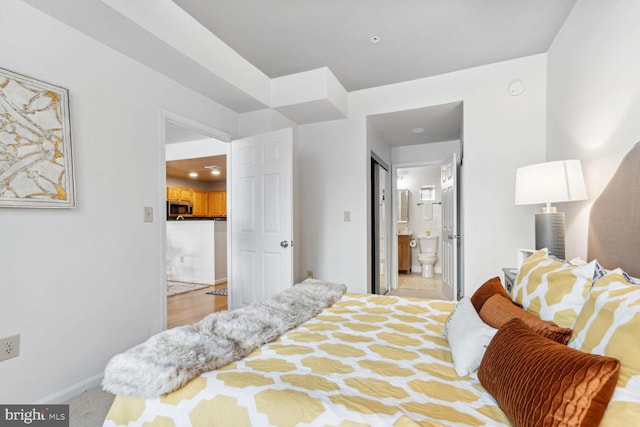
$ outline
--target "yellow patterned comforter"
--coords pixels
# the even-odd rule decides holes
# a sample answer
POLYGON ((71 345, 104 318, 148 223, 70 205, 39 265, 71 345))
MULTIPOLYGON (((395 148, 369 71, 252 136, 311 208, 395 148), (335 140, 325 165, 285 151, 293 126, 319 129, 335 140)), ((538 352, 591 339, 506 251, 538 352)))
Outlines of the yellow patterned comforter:
POLYGON ((454 306, 453 302, 382 296, 347 294, 334 306, 273 342, 257 350, 245 359, 199 376, 181 389, 156 399, 141 400, 117 395, 103 427, 124 426, 155 427, 184 426, 211 427, 269 426, 459 426, 509 426, 510 422, 475 376, 458 377, 453 369, 450 348, 442 334, 443 324, 454 306))

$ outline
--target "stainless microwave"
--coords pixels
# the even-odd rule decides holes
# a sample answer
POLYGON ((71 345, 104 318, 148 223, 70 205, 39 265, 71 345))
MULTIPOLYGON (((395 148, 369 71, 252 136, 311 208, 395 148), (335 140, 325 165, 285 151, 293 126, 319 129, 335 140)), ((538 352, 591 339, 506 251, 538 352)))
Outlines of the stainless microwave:
POLYGON ((172 218, 193 216, 192 203, 188 201, 167 201, 167 218, 172 218))

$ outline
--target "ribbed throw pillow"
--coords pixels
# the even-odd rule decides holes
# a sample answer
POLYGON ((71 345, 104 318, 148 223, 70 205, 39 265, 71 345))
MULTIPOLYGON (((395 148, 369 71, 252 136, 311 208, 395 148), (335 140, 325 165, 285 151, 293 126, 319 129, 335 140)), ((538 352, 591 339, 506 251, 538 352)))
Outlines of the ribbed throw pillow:
POLYGON ((640 421, 640 286, 631 283, 623 271, 618 269, 611 272, 595 282, 587 300, 576 321, 573 336, 568 345, 573 348, 592 353, 614 357, 621 361, 620 376, 608 409, 600 426, 613 427, 637 425, 640 421))
POLYGON ((482 307, 487 300, 494 295, 497 294, 506 299, 510 300, 511 298, 508 294, 503 286, 499 277, 494 277, 488 280, 475 291, 470 300, 477 312, 479 313, 482 307))
POLYGON ((499 329, 487 349, 478 371, 478 377, 483 386, 490 392, 516 427, 582 426, 595 427, 599 425, 616 384, 621 362, 613 358, 585 353, 565 346, 536 334, 519 319, 513 319, 499 329))
POLYGON ((486 301, 482 307, 479 314, 481 319, 487 324, 495 328, 499 328, 514 318, 518 318, 524 322, 527 326, 540 335, 553 340, 565 346, 571 337, 572 330, 568 328, 562 328, 550 321, 545 321, 515 305, 512 301, 505 298, 500 295, 496 294, 486 301))
POLYGON ((512 300, 543 320, 549 320, 564 328, 572 328, 575 321, 583 306, 592 284, 596 264, 596 260, 584 265, 576 266, 549 256, 546 249, 541 249, 524 260, 518 273, 512 292, 512 300))

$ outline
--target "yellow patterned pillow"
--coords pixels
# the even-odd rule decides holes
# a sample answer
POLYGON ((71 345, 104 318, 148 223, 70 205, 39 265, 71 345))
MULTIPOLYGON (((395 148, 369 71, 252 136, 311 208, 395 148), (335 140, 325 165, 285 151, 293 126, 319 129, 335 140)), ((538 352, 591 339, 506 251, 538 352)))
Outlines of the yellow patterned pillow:
POLYGON ((623 271, 618 269, 610 272, 595 282, 582 311, 576 321, 573 334, 568 346, 585 352, 617 358, 622 362, 618 382, 608 408, 600 425, 610 427, 637 425, 640 415, 640 286, 629 283, 628 278, 623 271))
POLYGON ((577 266, 561 261, 549 256, 546 249, 541 249, 524 260, 518 273, 515 284, 512 290, 512 299, 528 311, 534 313, 543 320, 553 321, 559 326, 565 328, 572 328, 578 315, 582 308, 592 284, 596 261, 577 266))

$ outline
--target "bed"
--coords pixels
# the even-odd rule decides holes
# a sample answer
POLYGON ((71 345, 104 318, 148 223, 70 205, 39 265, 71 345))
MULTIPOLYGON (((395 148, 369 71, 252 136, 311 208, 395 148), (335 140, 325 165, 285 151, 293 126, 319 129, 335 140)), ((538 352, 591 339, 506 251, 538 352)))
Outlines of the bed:
MULTIPOLYGON (((104 427, 123 426, 442 426, 635 425, 640 417, 640 287, 631 276, 640 277, 639 240, 626 240, 629 247, 612 260, 610 245, 621 246, 598 234, 602 215, 610 216, 611 198, 630 197, 622 188, 639 184, 640 147, 636 145, 627 155, 600 199, 594 203, 590 223, 589 262, 571 263, 550 257, 545 250, 537 251, 523 262, 510 295, 505 291, 497 277, 489 279, 470 298, 455 302, 386 296, 346 294, 327 302, 316 314, 287 331, 266 339, 231 359, 196 366, 167 389, 154 389, 158 396, 136 387, 143 379, 128 380, 127 388, 114 387, 117 375, 131 375, 133 363, 119 373, 106 369, 104 388, 118 393, 104 423, 104 427), (599 254, 607 254, 605 263, 598 262, 599 254)), ((640 212, 640 201, 628 202, 621 209, 628 214, 640 212)), ((336 285, 315 282, 299 285, 317 289, 336 285)), ((134 378, 165 378, 152 370, 134 378)), ((613 225, 628 224, 631 219, 617 218, 613 225)), ((133 348, 125 357, 140 357, 133 348)))

